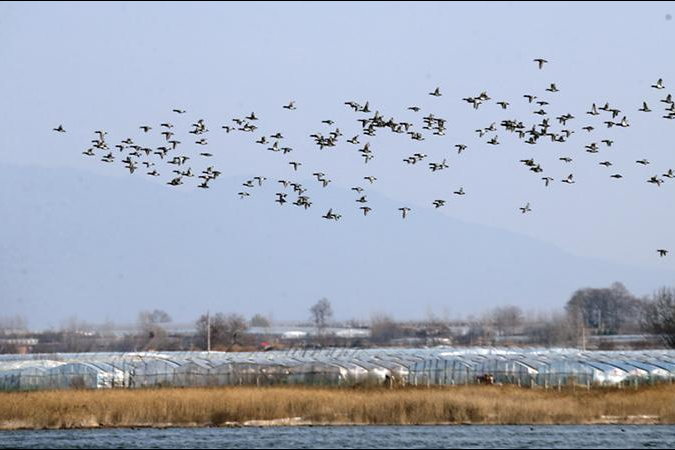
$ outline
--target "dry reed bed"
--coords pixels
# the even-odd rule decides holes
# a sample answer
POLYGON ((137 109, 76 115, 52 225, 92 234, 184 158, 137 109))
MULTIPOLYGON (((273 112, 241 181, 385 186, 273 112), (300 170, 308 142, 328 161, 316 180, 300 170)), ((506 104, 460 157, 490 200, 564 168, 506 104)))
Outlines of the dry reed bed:
POLYGON ((659 386, 632 390, 608 389, 551 391, 504 386, 465 386, 448 388, 357 389, 285 387, 261 388, 251 387, 121 390, 72 390, 0 393, 0 429, 26 428, 117 427, 150 426, 216 426, 258 420, 270 420, 301 417, 306 424, 412 424, 477 423, 504 424, 577 424, 601 422, 611 415, 616 422, 630 422, 634 416, 651 416, 654 423, 675 423, 675 386, 659 386))

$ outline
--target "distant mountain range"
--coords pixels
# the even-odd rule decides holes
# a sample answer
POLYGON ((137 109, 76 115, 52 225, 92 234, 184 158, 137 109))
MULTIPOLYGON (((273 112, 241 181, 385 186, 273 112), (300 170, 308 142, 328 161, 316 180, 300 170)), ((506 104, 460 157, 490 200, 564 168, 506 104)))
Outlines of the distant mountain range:
POLYGON ((456 317, 511 303, 527 309, 548 310, 561 308, 576 288, 607 285, 620 280, 637 296, 672 283, 675 274, 574 256, 552 245, 503 230, 464 222, 415 205, 408 219, 402 220, 396 209, 401 205, 372 191, 367 197, 374 212, 363 218, 352 192, 335 187, 323 191, 312 185, 310 196, 317 192, 315 204, 308 211, 288 203, 282 207, 274 202, 274 193, 284 188, 271 179, 245 199, 238 199, 242 179, 217 179, 207 191, 184 186, 175 188, 155 183, 141 175, 108 177, 67 169, 52 169, 0 165, 0 315, 26 314, 30 327, 47 327, 73 316, 92 321, 133 321, 140 309, 163 308, 178 322, 190 321, 207 310, 251 314, 259 312, 281 320, 308 318, 308 307, 323 296, 331 300, 336 318, 369 317, 372 312, 387 312, 401 319, 425 318, 431 311, 456 317), (329 206, 344 216, 339 222, 322 219, 329 206))

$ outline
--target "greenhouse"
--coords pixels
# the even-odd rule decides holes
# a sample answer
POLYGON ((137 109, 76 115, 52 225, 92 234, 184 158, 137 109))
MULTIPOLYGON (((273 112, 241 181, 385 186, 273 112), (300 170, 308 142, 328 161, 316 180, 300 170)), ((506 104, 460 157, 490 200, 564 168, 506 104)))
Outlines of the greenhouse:
POLYGON ((250 385, 255 386, 294 385, 329 386, 447 386, 473 384, 510 384, 527 387, 560 388, 567 386, 633 386, 674 381, 675 375, 675 351, 661 350, 621 352, 583 352, 576 349, 503 349, 438 347, 421 349, 384 348, 378 349, 335 349, 229 353, 223 352, 160 352, 0 355, 0 390, 10 391, 19 390, 82 388, 96 389, 115 388, 218 386, 250 385))

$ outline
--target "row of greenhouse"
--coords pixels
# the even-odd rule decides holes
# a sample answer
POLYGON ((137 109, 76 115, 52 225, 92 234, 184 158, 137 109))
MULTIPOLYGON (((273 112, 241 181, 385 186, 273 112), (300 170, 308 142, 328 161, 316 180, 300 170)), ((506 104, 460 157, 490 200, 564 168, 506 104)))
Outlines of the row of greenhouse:
POLYGON ((411 349, 383 348, 358 350, 342 349, 278 351, 243 353, 209 352, 110 353, 16 355, 0 355, 0 390, 26 390, 76 388, 133 388, 167 386, 180 387, 250 385, 259 386, 288 385, 350 386, 367 385, 393 386, 398 385, 461 385, 485 382, 535 387, 638 385, 672 381, 675 377, 675 351, 609 352, 582 352, 572 349, 453 349, 449 348, 411 349))

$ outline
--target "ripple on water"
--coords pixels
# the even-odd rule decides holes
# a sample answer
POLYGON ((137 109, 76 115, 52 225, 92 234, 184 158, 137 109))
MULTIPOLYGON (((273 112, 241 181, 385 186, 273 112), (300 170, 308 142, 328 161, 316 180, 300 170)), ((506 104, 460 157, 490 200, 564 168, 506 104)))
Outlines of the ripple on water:
POLYGON ((271 427, 267 428, 143 429, 40 430, 36 431, 0 431, 0 448, 252 448, 407 448, 599 448, 675 448, 675 426, 486 426, 473 426, 406 426, 378 427, 374 426, 332 427, 271 427))

